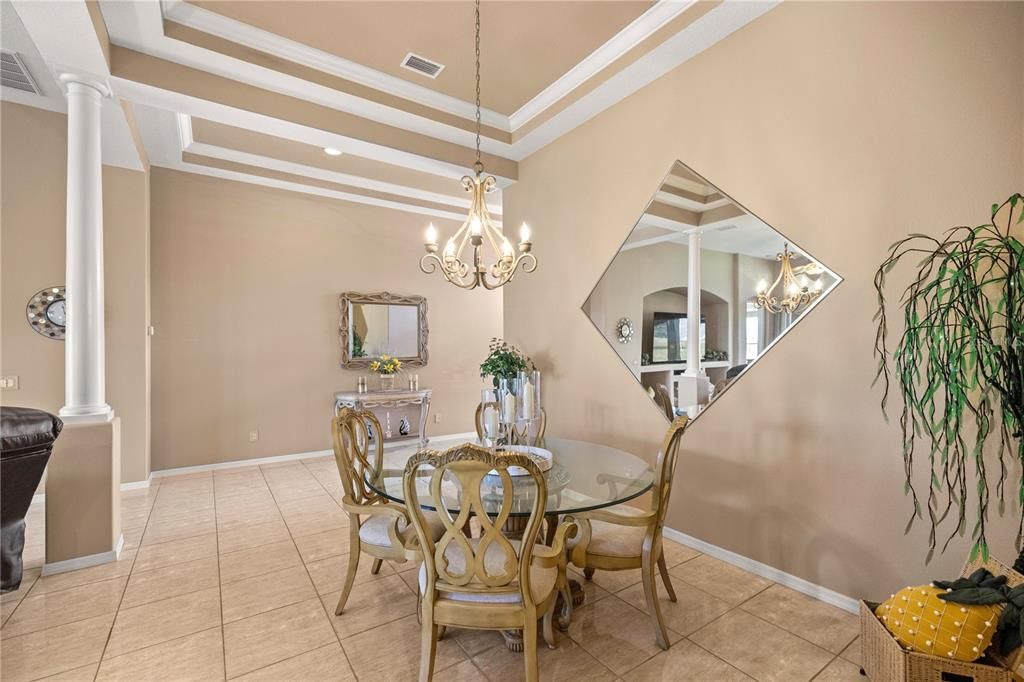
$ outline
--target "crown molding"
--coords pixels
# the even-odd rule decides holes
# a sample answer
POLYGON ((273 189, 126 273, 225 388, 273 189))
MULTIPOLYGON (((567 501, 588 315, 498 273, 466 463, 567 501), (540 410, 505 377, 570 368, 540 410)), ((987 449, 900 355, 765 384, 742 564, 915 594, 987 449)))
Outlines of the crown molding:
MULTIPOLYGON (((179 0, 160 0, 164 17, 179 24, 342 78, 422 105, 470 120, 475 120, 476 113, 474 104, 436 91, 286 38, 179 0)), ((493 110, 483 109, 481 115, 483 124, 509 132, 509 118, 493 110)))
POLYGON ((152 164, 166 168, 240 182, 340 200, 433 217, 447 219, 460 222, 465 220, 465 213, 444 211, 363 195, 323 188, 266 177, 179 161, 175 163, 160 162, 152 164))
MULTIPOLYGON (((120 2, 101 0, 103 13, 114 44, 211 73, 465 147, 473 147, 473 132, 346 93, 164 36, 160 4, 153 2, 120 2)), ((757 2, 726 0, 511 144, 485 137, 482 142, 483 151, 518 162, 775 7, 779 0, 757 2)), ((163 0, 166 19, 301 63, 455 115, 472 116, 471 104, 290 41, 178 0, 163 0)), ((521 125, 543 111, 562 98, 644 38, 694 5, 689 1, 661 0, 580 64, 539 95, 529 109, 520 109, 521 125)), ((382 151, 378 145, 326 133, 294 135, 296 126, 250 112, 240 111, 214 119, 236 125, 251 124, 253 115, 272 125, 277 135, 322 146, 333 146, 353 152, 353 144, 364 147, 361 155, 393 163, 411 163, 416 168, 448 177, 461 177, 466 170, 437 162, 421 169, 422 159, 398 150, 382 151)), ((165 91, 150 92, 138 102, 196 114, 181 103, 192 98, 165 91)), ((115 93, 133 99, 145 85, 114 77, 115 93)), ((497 119, 484 119, 492 128, 509 129, 509 118, 490 111, 497 119)))
POLYGON ((514 152, 509 158, 520 161, 647 85, 776 7, 782 0, 724 0, 722 3, 668 39, 536 128, 512 145, 514 152))
POLYGON ((589 55, 531 99, 508 117, 508 128, 514 132, 554 105, 592 77, 598 74, 655 32, 694 5, 698 0, 659 0, 654 5, 589 55))
MULTIPOLYGON (((175 92, 114 76, 111 80, 116 94, 144 106, 195 116, 237 127, 247 128, 280 137, 321 147, 335 147, 355 155, 458 180, 466 173, 466 167, 426 156, 312 127, 262 114, 175 92)), ((498 177, 499 187, 504 187, 511 183, 511 178, 498 177)))
MULTIPOLYGON (((460 210, 467 210, 470 206, 470 200, 408 186, 370 179, 365 177, 332 171, 318 167, 294 163, 247 152, 194 141, 189 147, 182 150, 200 155, 227 161, 265 168, 271 170, 318 179, 368 190, 382 192, 451 206, 460 210)), ((492 214, 502 215, 501 203, 488 203, 488 209, 492 214)))

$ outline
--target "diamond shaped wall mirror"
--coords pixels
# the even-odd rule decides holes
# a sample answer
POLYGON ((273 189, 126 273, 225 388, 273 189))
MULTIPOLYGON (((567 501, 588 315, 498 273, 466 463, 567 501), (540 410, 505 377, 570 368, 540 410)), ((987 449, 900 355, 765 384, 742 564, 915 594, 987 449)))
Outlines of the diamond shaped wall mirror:
POLYGON ((830 294, 841 278, 686 165, 675 163, 582 307, 585 313, 667 419, 684 413, 694 417, 730 388, 811 309, 830 294), (623 318, 630 321, 635 331, 624 343, 620 331, 623 318))

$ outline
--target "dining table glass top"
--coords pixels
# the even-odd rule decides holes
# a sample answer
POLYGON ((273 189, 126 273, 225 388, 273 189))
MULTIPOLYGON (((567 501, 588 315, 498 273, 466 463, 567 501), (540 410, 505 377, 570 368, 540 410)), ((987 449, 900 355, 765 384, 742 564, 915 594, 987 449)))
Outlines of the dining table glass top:
MULTIPOLYGON (((633 454, 601 444, 558 438, 546 438, 542 447, 552 452, 551 468, 543 473, 547 490, 546 514, 569 514, 603 508, 626 502, 647 492, 653 485, 654 472, 650 464, 633 454)), ((379 474, 368 474, 367 483, 375 492, 395 502, 404 503, 403 476, 405 464, 416 452, 415 447, 385 451, 383 467, 379 474)), ((513 487, 512 516, 529 516, 537 487, 532 476, 511 476, 513 487)), ((421 507, 431 510, 429 489, 430 467, 421 469, 417 481, 417 493, 421 507)), ((442 494, 449 512, 455 513, 459 511, 461 494, 455 486, 442 486, 442 494)), ((489 495, 495 501, 505 496, 501 476, 491 475, 483 479, 489 495)), ((446 446, 458 445, 454 441, 446 446)))

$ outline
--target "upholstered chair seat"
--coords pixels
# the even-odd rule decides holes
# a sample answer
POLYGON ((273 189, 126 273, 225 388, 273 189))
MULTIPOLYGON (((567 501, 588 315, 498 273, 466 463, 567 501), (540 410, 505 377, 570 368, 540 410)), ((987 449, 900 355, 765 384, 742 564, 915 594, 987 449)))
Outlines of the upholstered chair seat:
MULTIPOLYGON (((599 520, 590 520, 591 532, 591 537, 586 550, 588 554, 612 557, 624 557, 641 556, 646 529, 642 526, 626 526, 599 520)), ((649 512, 627 505, 616 505, 606 510, 624 517, 641 517, 649 512)), ((576 546, 583 539, 579 535, 568 542, 570 549, 576 546)))
MULTIPOLYGON (((371 516, 359 527, 359 538, 362 543, 380 547, 394 547, 388 532, 393 520, 382 516, 371 516)), ((416 531, 410 523, 399 521, 399 534, 403 547, 416 543, 416 531)), ((433 512, 424 515, 431 529, 434 541, 439 539, 444 532, 444 528, 439 518, 433 512)))
POLYGON ((686 415, 674 419, 662 444, 656 467, 650 508, 644 509, 623 505, 581 513, 573 516, 579 527, 579 533, 567 543, 571 563, 583 570, 586 579, 590 580, 596 570, 616 571, 640 569, 648 611, 654 627, 657 644, 664 649, 669 649, 668 635, 660 610, 655 581, 659 572, 670 601, 677 601, 663 553, 663 525, 673 481, 681 437, 688 423, 686 415))

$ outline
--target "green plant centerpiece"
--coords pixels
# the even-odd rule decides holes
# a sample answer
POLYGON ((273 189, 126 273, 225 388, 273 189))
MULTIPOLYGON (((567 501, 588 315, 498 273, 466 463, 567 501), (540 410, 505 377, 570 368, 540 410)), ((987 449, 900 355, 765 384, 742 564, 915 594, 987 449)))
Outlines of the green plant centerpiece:
MULTIPOLYGON (((954 510, 959 521, 942 546, 944 550, 954 536, 966 532, 968 506, 975 506, 977 519, 972 531, 972 558, 989 555, 986 526, 989 517, 990 491, 985 458, 986 444, 993 441, 999 468, 996 494, 1002 511, 1009 456, 1024 464, 1024 245, 1016 232, 1024 220, 1024 196, 1016 193, 1003 203, 992 205, 991 222, 975 227, 954 227, 939 238, 914 233, 894 244, 873 278, 878 300, 875 354, 879 362, 876 378, 883 386, 882 408, 884 413, 892 389, 903 399, 900 415, 905 473, 905 493, 912 498, 913 510, 906 528, 908 532, 916 518, 923 518, 922 503, 913 481, 914 468, 923 464, 919 440, 926 444, 930 481, 925 503, 930 527, 928 561, 934 556, 937 528, 954 510), (889 344, 885 292, 889 272, 904 259, 916 260, 916 272, 900 298, 904 328, 894 347, 889 344)), ((1024 479, 1017 468, 1017 496, 1024 507, 1024 479)), ((1024 510, 1018 520, 1017 548, 1024 530, 1024 510)))
POLYGON ((510 381, 515 380, 520 372, 533 371, 535 367, 531 359, 523 352, 500 338, 492 338, 489 347, 489 355, 480 366, 480 372, 481 378, 492 377, 493 387, 498 388, 502 379, 510 381))

